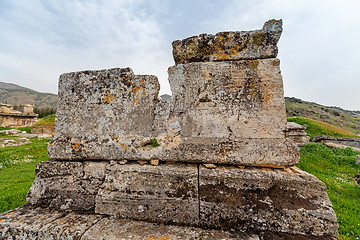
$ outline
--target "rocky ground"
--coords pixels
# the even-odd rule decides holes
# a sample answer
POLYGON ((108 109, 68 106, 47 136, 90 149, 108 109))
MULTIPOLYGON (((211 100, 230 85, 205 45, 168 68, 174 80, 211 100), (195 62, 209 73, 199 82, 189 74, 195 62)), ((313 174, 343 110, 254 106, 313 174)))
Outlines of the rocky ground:
POLYGON ((33 138, 43 139, 46 138, 52 138, 52 136, 47 134, 29 134, 24 131, 22 131, 15 129, 11 129, 9 130, 4 130, 0 131, 2 134, 0 138, 0 147, 4 147, 17 146, 25 144, 31 143, 30 139, 33 138))

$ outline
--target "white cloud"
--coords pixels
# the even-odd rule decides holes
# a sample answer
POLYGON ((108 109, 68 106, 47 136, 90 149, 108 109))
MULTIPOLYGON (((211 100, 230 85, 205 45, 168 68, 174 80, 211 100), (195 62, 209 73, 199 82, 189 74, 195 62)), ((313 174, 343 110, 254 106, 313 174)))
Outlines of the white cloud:
POLYGON ((360 73, 357 57, 360 53, 358 42, 360 35, 360 16, 358 12, 360 5, 359 1, 346 0, 342 1, 336 0, 328 1, 299 0, 291 1, 285 0, 263 1, 239 1, 233 0, 211 21, 204 20, 202 25, 209 32, 216 32, 226 30, 242 30, 259 29, 266 20, 283 18, 284 30, 279 43, 279 57, 282 63, 281 67, 284 79, 285 89, 285 95, 292 96, 329 105, 338 105, 350 109, 360 109, 358 92, 360 88, 360 82, 355 79, 360 73))
POLYGON ((206 32, 211 33, 229 30, 248 30, 261 28, 266 20, 274 18, 284 19, 284 31, 279 43, 279 56, 285 84, 285 94, 329 105, 336 105, 350 109, 360 109, 358 92, 360 83, 356 78, 360 75, 357 58, 360 53, 358 42, 360 35, 360 16, 358 12, 360 2, 352 0, 260 0, 256 1, 222 0, 175 1, 165 0, 146 1, 142 0, 34 0, 30 1, 14 0, 2 0, 0 4, 0 28, 4 34, 0 39, 0 81, 12 82, 41 91, 56 92, 58 77, 63 72, 116 67, 131 67, 136 74, 152 74, 158 76, 162 87, 161 93, 171 92, 167 81, 167 68, 173 64, 171 53, 171 41, 206 32))
MULTIPOLYGON (((114 67, 132 67, 136 74, 151 74, 160 73, 162 82, 167 81, 166 67, 161 71, 158 65, 169 61, 170 55, 163 46, 165 37, 155 16, 147 10, 156 8, 156 0, 149 4, 144 1, 132 1, 128 0, 120 1, 90 1, 16 1, 7 14, 8 19, 0 19, 0 26, 8 33, 3 44, 8 44, 12 47, 11 51, 0 47, 1 58, 0 63, 4 67, 18 72, 17 76, 23 78, 19 83, 29 83, 24 85, 42 91, 49 91, 56 92, 58 75, 63 72, 91 69, 98 69, 114 67), (40 84, 45 82, 51 82, 51 84, 40 84)), ((2 79, 2 81, 10 81, 13 79, 2 79)))

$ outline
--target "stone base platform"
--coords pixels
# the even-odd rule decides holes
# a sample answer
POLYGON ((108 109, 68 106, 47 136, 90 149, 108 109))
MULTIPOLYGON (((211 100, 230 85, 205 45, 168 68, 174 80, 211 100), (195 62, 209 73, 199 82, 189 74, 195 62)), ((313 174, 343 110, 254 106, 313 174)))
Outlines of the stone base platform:
POLYGON ((78 211, 104 215, 122 219, 131 219, 139 221, 154 222, 161 224, 202 227, 213 229, 233 230, 237 232, 261 231, 274 233, 307 236, 309 240, 313 236, 320 238, 326 236, 330 238, 337 235, 336 216, 326 192, 326 186, 315 177, 295 167, 283 169, 261 168, 248 167, 244 168, 233 166, 173 163, 161 163, 157 165, 152 165, 148 162, 136 163, 132 162, 102 161, 95 162, 85 161, 57 161, 51 160, 37 164, 36 170, 36 178, 27 196, 27 201, 35 206, 66 211, 78 211))
POLYGON ((36 208, 29 205, 25 205, 16 209, 0 214, 0 239, 23 240, 36 240, 40 239, 45 240, 55 239, 70 240, 155 240, 189 240, 202 239, 215 240, 219 239, 226 240, 259 240, 282 239, 315 240, 336 239, 336 238, 321 236, 291 235, 284 233, 261 232, 255 233, 248 232, 241 233, 219 230, 210 230, 198 228, 159 224, 147 222, 124 219, 118 219, 107 216, 68 211, 56 211, 38 207, 36 208))
POLYGON ((123 219, 116 219, 112 217, 106 217, 101 215, 71 212, 72 211, 54 211, 42 208, 34 208, 29 205, 24 206, 4 213, 0 215, 0 239, 22 239, 26 240, 45 239, 54 239, 71 240, 75 239, 82 240, 113 240, 118 239, 145 240, 206 239, 237 239, 252 240, 259 239, 258 235, 245 233, 241 235, 219 230, 205 230, 198 228, 189 228, 178 226, 165 225, 146 222, 123 219))

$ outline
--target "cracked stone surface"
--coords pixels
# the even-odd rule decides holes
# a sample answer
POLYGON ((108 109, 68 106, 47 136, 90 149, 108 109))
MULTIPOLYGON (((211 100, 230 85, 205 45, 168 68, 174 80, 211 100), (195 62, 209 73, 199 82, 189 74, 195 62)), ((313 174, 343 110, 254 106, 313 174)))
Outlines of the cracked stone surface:
POLYGON ((124 165, 114 163, 107 166, 106 178, 96 197, 96 204, 95 213, 111 215, 122 218, 128 218, 142 220, 193 225, 198 224, 199 209, 198 200, 198 175, 197 166, 193 164, 164 164, 157 166, 146 164, 142 165, 129 163, 124 165))
POLYGON ((207 34, 202 34, 198 36, 190 37, 183 40, 177 40, 172 43, 173 51, 173 57, 176 64, 181 64, 193 62, 221 61, 253 59, 276 58, 278 51, 277 44, 280 38, 282 31, 282 20, 270 20, 266 22, 261 30, 249 31, 220 32, 215 35, 207 34))
POLYGON ((274 170, 255 168, 248 168, 242 169, 224 166, 220 166, 215 169, 209 169, 200 165, 199 193, 200 191, 200 220, 204 225, 213 226, 217 226, 223 229, 235 229, 239 231, 252 229, 265 230, 273 232, 334 237, 336 237, 338 227, 335 213, 331 203, 326 193, 326 186, 314 176, 307 173, 295 167, 284 170, 274 170))
POLYGON ((220 230, 205 230, 198 228, 190 228, 178 226, 170 226, 146 222, 136 221, 125 219, 117 219, 94 214, 88 214, 72 212, 51 211, 39 207, 35 208, 25 205, 25 206, 0 214, 0 239, 35 240, 51 240, 55 239, 70 240, 78 239, 79 240, 149 240, 153 239, 164 240, 213 239, 236 240, 234 239, 251 240, 259 240, 259 235, 251 233, 240 233, 236 234, 220 230))
POLYGON ((70 210, 94 211, 95 205, 95 197, 97 194, 98 190, 104 181, 106 162, 73 162, 63 161, 64 162, 47 161, 37 164, 35 171, 36 178, 33 183, 26 197, 27 202, 39 206, 45 206, 51 208, 66 210, 72 209, 70 210))
POLYGON ((265 59, 223 62, 213 62, 182 64, 169 68, 169 80, 173 95, 166 103, 157 98, 159 86, 156 78, 134 75, 130 69, 114 69, 99 71, 89 71, 65 74, 60 77, 59 90, 59 106, 56 118, 56 134, 48 149, 51 159, 77 160, 88 159, 121 160, 161 160, 171 162, 195 162, 277 167, 294 166, 299 160, 298 148, 285 138, 286 118, 282 79, 280 72, 278 59, 265 59), (149 142, 155 139, 158 146, 154 146, 149 142))
POLYGON ((89 212, 123 218, 162 223, 179 224, 189 226, 205 226, 209 228, 233 229, 237 232, 248 231, 267 231, 275 234, 280 233, 315 236, 336 236, 337 232, 336 216, 326 192, 326 186, 315 177, 296 168, 278 169, 247 167, 243 169, 238 167, 218 165, 212 168, 208 168, 200 164, 199 169, 196 164, 167 163, 154 166, 150 162, 141 164, 130 162, 124 164, 116 161, 93 162, 61 162, 52 160, 38 164, 36 178, 28 194, 27 200, 31 203, 40 206, 66 210, 88 210, 89 212), (80 185, 84 179, 93 179, 93 183, 88 181, 80 185))

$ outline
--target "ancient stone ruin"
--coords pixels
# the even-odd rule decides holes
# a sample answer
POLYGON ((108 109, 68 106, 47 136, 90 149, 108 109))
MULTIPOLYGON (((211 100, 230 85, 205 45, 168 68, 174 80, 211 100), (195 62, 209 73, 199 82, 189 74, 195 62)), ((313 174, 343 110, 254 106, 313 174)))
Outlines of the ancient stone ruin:
POLYGON ((0 104, 0 126, 3 127, 15 127, 13 128, 21 127, 25 127, 33 125, 36 122, 38 114, 33 113, 33 105, 29 104, 22 106, 16 110, 15 111, 13 106, 9 104, 0 104))
POLYGON ((286 138, 293 141, 293 142, 299 146, 302 146, 309 142, 310 138, 305 131, 306 129, 306 125, 301 125, 294 122, 287 122, 287 124, 285 134, 286 138))
POLYGON ((277 54, 277 44, 282 31, 282 20, 267 21, 261 30, 242 32, 222 32, 215 35, 204 34, 173 42, 173 54, 176 65, 168 69, 172 97, 166 101, 159 99, 159 84, 155 76, 134 74, 130 68, 122 68, 68 73, 60 76, 58 105, 55 136, 48 149, 51 160, 38 164, 36 168, 36 178, 27 196, 27 200, 30 204, 0 215, 0 237, 17 236, 22 239, 51 239, 55 238, 72 239, 336 239, 338 228, 335 215, 324 184, 315 177, 295 167, 299 160, 298 146, 285 137, 286 118, 282 79, 277 54))

